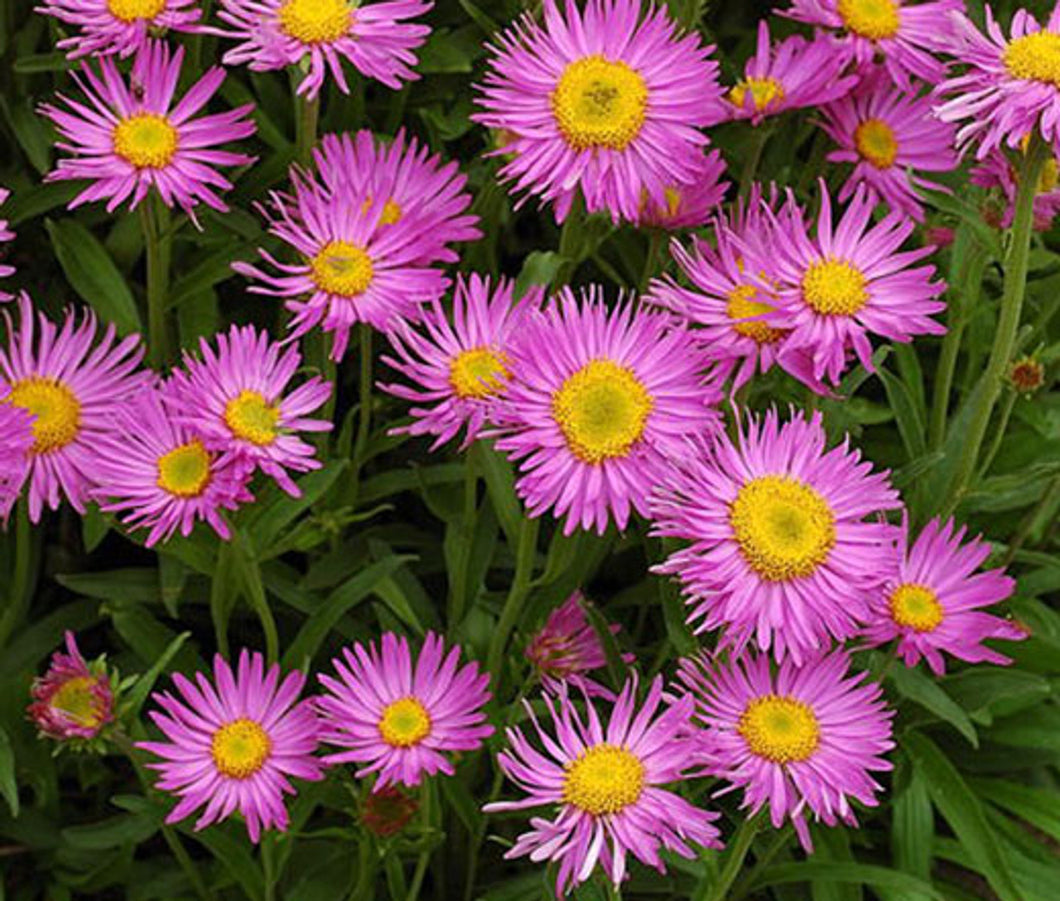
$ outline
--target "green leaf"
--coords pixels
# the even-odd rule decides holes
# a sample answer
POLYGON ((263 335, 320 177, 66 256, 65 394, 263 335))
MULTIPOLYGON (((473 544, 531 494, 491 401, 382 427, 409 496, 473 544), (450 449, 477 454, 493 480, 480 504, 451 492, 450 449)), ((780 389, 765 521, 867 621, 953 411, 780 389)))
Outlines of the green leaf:
POLYGON ((208 850, 219 864, 228 872, 243 889, 250 901, 264 901, 264 889, 262 872, 247 849, 248 846, 245 835, 236 840, 224 831, 216 827, 196 832, 188 826, 178 826, 181 832, 189 836, 208 850))
POLYGON ((1055 841, 1060 842, 1060 793, 1050 789, 1024 785, 1001 779, 973 779, 968 782, 979 796, 995 804, 1046 833, 1055 841))
POLYGON ((923 895, 942 901, 946 901, 945 896, 929 883, 909 874, 879 866, 857 863, 807 861, 798 863, 782 864, 768 868, 752 881, 747 890, 749 896, 769 886, 798 883, 814 883, 818 882, 847 883, 872 886, 876 888, 889 889, 909 895, 923 895))
POLYGON ((158 818, 148 813, 119 815, 93 824, 64 828, 61 833, 64 842, 77 849, 103 851, 129 844, 137 844, 150 838, 160 829, 160 823, 158 818))
POLYGON ((926 879, 930 879, 933 840, 935 835, 934 820, 930 797, 922 775, 916 769, 911 769, 909 778, 903 788, 896 793, 893 804, 894 818, 891 833, 892 854, 898 868, 915 876, 926 879))
POLYGON ((508 460, 491 446, 483 443, 480 449, 481 453, 479 458, 490 499, 509 544, 511 548, 517 547, 521 522, 524 515, 514 489, 514 473, 508 460))
POLYGON ((15 776, 15 761, 13 749, 6 731, 0 726, 0 793, 6 801, 11 811, 11 815, 17 818, 19 814, 19 797, 17 784, 15 776))
POLYGON ((965 711, 942 689, 938 683, 918 670, 899 665, 891 669, 888 677, 902 695, 917 703, 960 732, 973 747, 978 747, 978 738, 974 725, 965 711))
POLYGON ((175 637, 162 654, 148 670, 139 677, 131 689, 125 697, 125 701, 130 719, 135 719, 159 677, 192 633, 184 631, 175 637))
POLYGON ((881 368, 878 373, 883 382, 891 407, 894 411, 899 431, 909 461, 917 460, 926 454, 926 431, 923 419, 919 413, 915 401, 906 384, 886 369, 881 368))

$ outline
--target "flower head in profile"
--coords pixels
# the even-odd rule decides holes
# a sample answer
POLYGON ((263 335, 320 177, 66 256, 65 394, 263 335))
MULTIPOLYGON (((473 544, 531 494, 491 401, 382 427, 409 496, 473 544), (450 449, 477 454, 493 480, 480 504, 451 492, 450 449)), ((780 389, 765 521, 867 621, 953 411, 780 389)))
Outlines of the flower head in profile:
POLYGON ((24 293, 19 300, 20 320, 17 327, 5 313, 9 334, 8 347, 0 350, 0 401, 31 414, 33 442, 29 451, 28 504, 30 521, 39 522, 43 508, 58 509, 63 496, 82 514, 96 475, 95 450, 113 427, 114 409, 143 386, 149 374, 139 368, 144 351, 136 334, 119 340, 111 324, 97 341, 97 320, 91 311, 79 318, 68 310, 60 328, 34 309, 31 300, 24 293))
POLYGON ((589 212, 607 210, 614 220, 637 221, 643 204, 667 207, 666 191, 694 183, 706 137, 698 129, 723 119, 716 67, 695 33, 681 36, 663 7, 651 7, 643 13, 640 0, 588 0, 581 11, 573 0, 567 0, 561 12, 555 0, 544 0, 543 23, 529 13, 497 38, 477 103, 481 111, 471 118, 506 135, 506 145, 494 153, 508 159, 500 174, 518 192, 526 191, 554 205, 557 221, 564 220, 580 190, 589 212))
POLYGON ((849 657, 839 650, 801 665, 790 659, 773 668, 768 657, 749 653, 727 663, 706 656, 682 660, 680 676, 696 703, 696 721, 701 727, 701 755, 711 773, 744 790, 744 804, 752 815, 767 804, 775 829, 790 819, 806 851, 812 852, 806 813, 829 826, 858 824, 850 801, 855 800, 869 807, 877 805, 876 793, 883 789, 870 774, 893 768, 883 756, 894 747, 891 719, 894 713, 886 708, 879 684, 865 681, 867 673, 849 674, 849 657))
POLYGON ((711 150, 700 155, 696 171, 689 183, 672 185, 664 191, 665 204, 654 203, 645 193, 636 225, 673 230, 699 227, 707 222, 724 199, 730 183, 724 179, 726 165, 719 151, 711 150))
POLYGON ((78 29, 77 33, 57 41, 57 48, 66 52, 68 57, 74 59, 85 56, 102 56, 116 54, 124 59, 143 48, 153 36, 165 31, 192 33, 200 30, 198 23, 201 13, 196 0, 41 0, 36 12, 53 17, 64 24, 78 29))
POLYGON ((255 126, 249 115, 254 106, 247 105, 219 114, 196 116, 222 85, 226 74, 219 65, 211 68, 178 100, 174 97, 184 58, 183 47, 172 52, 164 41, 150 41, 137 53, 128 84, 111 56, 98 61, 98 70, 87 61, 72 77, 85 96, 81 100, 59 95, 55 104, 43 104, 39 110, 54 124, 61 138, 58 149, 69 153, 46 178, 50 181, 87 180, 92 183, 72 200, 70 207, 106 199, 108 212, 112 212, 128 199, 133 209, 154 189, 168 207, 178 206, 194 219, 194 208, 201 203, 221 212, 228 209, 218 193, 231 189, 231 183, 215 169, 219 166, 238 166, 253 163, 253 157, 217 148, 254 134, 255 126))
MULTIPOLYGON (((10 227, 7 219, 0 219, 0 245, 13 241, 16 237, 15 233, 10 227)), ((9 277, 15 273, 15 267, 5 264, 0 264, 0 278, 5 278, 9 277)), ((4 204, 10 196, 10 191, 6 189, 0 188, 0 205, 4 204)), ((0 302, 12 299, 13 295, 0 289, 0 302)))
POLYGON ((885 473, 876 473, 847 442, 828 450, 820 412, 808 419, 799 412, 784 424, 773 409, 761 417, 746 415, 734 440, 719 432, 711 443, 692 444, 664 471, 652 502, 653 534, 690 541, 689 546, 671 555, 656 571, 680 578, 697 631, 722 628, 721 642, 739 652, 750 642, 781 660, 790 655, 797 663, 856 633, 878 588, 890 577, 896 529, 878 517, 879 512, 897 508, 900 502, 885 473))
POLYGON ((412 820, 418 808, 416 799, 397 786, 391 785, 369 794, 361 802, 360 823, 373 834, 382 838, 386 838, 399 834, 412 820))
POLYGON ((426 14, 434 4, 417 0, 392 0, 361 4, 348 0, 222 0, 217 15, 231 30, 214 30, 217 35, 238 40, 239 44, 225 53, 222 61, 227 65, 248 64, 251 71, 266 72, 290 67, 303 74, 297 92, 311 100, 318 96, 328 75, 345 95, 351 93, 342 61, 350 63, 361 76, 379 81, 393 90, 401 89, 402 83, 419 78, 412 68, 418 62, 414 51, 423 44, 431 29, 426 25, 408 21, 426 14))
POLYGON ((944 523, 936 518, 923 528, 913 545, 909 547, 908 522, 904 522, 898 552, 897 571, 877 593, 864 634, 873 646, 896 640, 898 653, 907 666, 915 666, 922 657, 937 676, 945 672, 943 652, 967 662, 1011 663, 1010 659, 983 644, 986 639, 1022 640, 1027 637, 1024 631, 1008 620, 988 614, 982 610, 1009 598, 1016 583, 1000 569, 976 572, 990 554, 990 546, 977 537, 962 544, 966 528, 957 529, 952 519, 944 523))
POLYGON ((167 740, 138 742, 137 746, 163 760, 147 765, 161 774, 156 787, 181 799, 166 818, 166 823, 178 823, 200 808, 204 808, 194 827, 197 832, 238 812, 243 816, 251 841, 257 843, 264 828, 286 831, 289 819, 283 796, 297 794, 291 778, 313 781, 323 779, 322 762, 314 755, 318 742, 318 726, 309 700, 299 700, 306 676, 297 670, 283 676, 277 663, 266 669, 262 655, 242 650, 235 673, 219 654, 214 659, 212 683, 205 673, 197 672, 193 681, 176 672, 172 681, 180 696, 165 690, 152 695, 161 710, 149 714, 167 740))
POLYGON ((115 691, 103 660, 87 664, 78 647, 74 633, 68 630, 65 634, 65 652, 59 651, 54 652, 45 675, 34 680, 31 690, 32 701, 27 710, 29 717, 43 736, 60 741, 89 741, 98 737, 114 719, 115 691))
POLYGON ((602 714, 587 696, 583 715, 565 692, 542 698, 552 724, 543 726, 530 703, 523 701, 539 741, 534 745, 518 726, 507 729, 508 748, 498 755, 498 764, 508 778, 527 794, 519 800, 486 804, 486 813, 549 807, 553 818, 535 817, 505 856, 511 858, 529 855, 533 861, 549 860, 558 863, 556 893, 560 898, 590 877, 598 864, 616 887, 625 879, 629 853, 642 863, 665 873, 662 849, 691 859, 697 853, 692 844, 705 848, 720 848, 719 833, 713 822, 719 815, 696 807, 664 786, 685 779, 696 748, 690 724, 694 706, 690 696, 669 704, 663 700, 662 677, 654 679, 642 704, 636 704, 637 680, 630 678, 608 713, 602 714))
POLYGON ((393 429, 394 433, 434 436, 433 451, 467 428, 461 447, 466 448, 477 438, 499 397, 504 396, 511 377, 510 345, 525 320, 527 310, 539 306, 543 289, 532 287, 522 299, 514 300, 514 283, 501 279, 494 287, 488 279, 473 273, 468 279, 458 278, 450 314, 437 299, 425 308, 417 326, 400 321, 388 335, 393 353, 382 360, 414 384, 388 383, 379 385, 383 390, 415 405, 411 408, 412 424, 393 429))
POLYGON ((228 333, 215 336, 216 349, 205 339, 200 340, 200 357, 185 353, 184 370, 174 370, 170 387, 174 416, 201 438, 206 449, 240 457, 275 480, 285 492, 297 498, 301 493, 289 475, 321 468, 313 447, 301 438, 298 433, 330 431, 332 423, 309 415, 327 402, 332 386, 315 375, 291 391, 287 388, 301 365, 301 355, 296 346, 283 347, 252 326, 232 326, 228 333))
POLYGON ((1017 392, 1025 397, 1030 397, 1045 386, 1047 375, 1046 368, 1042 361, 1034 355, 1024 355, 1012 362, 1009 367, 1007 376, 1010 386, 1017 392))
POLYGON ((669 455, 683 448, 688 436, 716 431, 721 417, 710 405, 722 397, 716 385, 703 376, 704 361, 690 332, 668 313, 640 309, 625 301, 609 310, 599 289, 591 287, 579 297, 568 287, 543 311, 528 317, 512 345, 510 369, 515 375, 494 414, 500 436, 495 445, 520 464, 515 487, 532 518, 549 511, 558 519, 565 518, 564 533, 591 528, 602 534, 611 521, 624 530, 633 511, 646 515, 648 496, 669 455))
POLYGON ((28 410, 6 402, 9 388, 0 380, 0 524, 6 524, 12 510, 20 495, 29 471, 32 449, 35 441, 33 427, 35 416, 28 410))
POLYGON ((490 698, 488 673, 480 673, 476 662, 459 666, 460 647, 452 647, 447 653, 442 637, 429 632, 414 662, 407 639, 388 631, 382 635, 381 648, 372 642, 366 647, 357 642, 332 661, 337 675, 320 674, 319 679, 325 690, 316 700, 323 742, 345 749, 325 756, 328 765, 354 762, 363 766, 355 773, 359 778, 377 772, 376 792, 394 784, 417 786, 423 777, 441 772, 451 776, 455 771, 448 753, 476 750, 494 730, 482 709, 490 698))
MULTIPOLYGON (((1003 149, 996 149, 982 159, 969 173, 969 180, 974 184, 987 189, 999 189, 1004 205, 998 226, 1008 229, 1013 223, 1019 180, 1019 156, 1003 149)), ((1046 160, 1041 171, 1033 204, 1033 227, 1038 231, 1047 231, 1060 210, 1060 177, 1057 157, 1051 154, 1046 160)))

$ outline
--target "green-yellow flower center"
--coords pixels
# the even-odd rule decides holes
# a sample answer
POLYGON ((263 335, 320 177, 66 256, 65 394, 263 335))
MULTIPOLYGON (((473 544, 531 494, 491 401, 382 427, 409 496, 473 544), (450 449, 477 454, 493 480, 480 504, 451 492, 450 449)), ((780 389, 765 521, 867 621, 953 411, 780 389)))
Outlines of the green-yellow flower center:
POLYGON ((107 9, 114 18, 126 23, 153 19, 165 10, 167 0, 107 0, 107 9))
POLYGON ((895 0, 837 0, 836 8, 847 29, 860 36, 873 40, 878 40, 895 36, 900 28, 899 3, 895 0))
POLYGON ((890 125, 878 118, 871 118, 862 122, 856 127, 854 137, 856 147, 860 156, 878 169, 887 169, 893 166, 897 156, 898 146, 895 134, 890 125))
POLYGON ((103 722, 106 712, 103 702, 95 693, 97 679, 90 676, 77 676, 66 680, 52 696, 49 703, 52 708, 60 711, 79 726, 90 729, 97 729, 103 722))
POLYGON ((1016 79, 1041 82, 1060 88, 1060 34, 1047 31, 1042 31, 1016 38, 1009 43, 1003 54, 1003 61, 1008 72, 1016 79))
POLYGON ((450 363, 450 382, 457 395, 462 398, 484 398, 497 395, 502 391, 510 377, 510 373, 505 364, 506 359, 503 353, 495 351, 486 346, 463 351, 453 358, 450 363))
POLYGON ((250 390, 243 390, 239 395, 229 400, 225 407, 224 418, 226 424, 234 436, 258 446, 271 445, 278 435, 278 426, 280 410, 278 405, 268 403, 261 393, 250 390))
POLYGON ((745 741, 751 753, 775 763, 790 763, 804 761, 813 754, 819 745, 820 731, 816 715, 808 704, 791 697, 770 694, 751 700, 741 716, 738 725, 738 731, 745 741))
POLYGON ((819 314, 852 316, 860 311, 870 299, 865 275, 852 263, 842 259, 828 258, 817 260, 809 265, 802 279, 803 296, 807 304, 819 314))
POLYGON ((34 440, 32 450, 33 454, 45 454, 62 449, 76 439, 79 434, 81 403, 71 389, 61 381, 34 376, 12 383, 7 402, 24 409, 36 417, 32 425, 34 440))
POLYGON ((927 586, 914 583, 905 583, 896 587, 891 593, 888 600, 892 619, 897 625, 923 633, 934 631, 944 619, 944 611, 935 592, 927 586))
POLYGON ((192 498, 200 496, 205 491, 211 480, 211 458, 200 440, 196 439, 177 447, 159 458, 157 464, 158 473, 157 486, 173 496, 180 498, 192 498))
POLYGON ((257 773, 264 765, 268 759, 272 748, 271 740, 260 724, 247 718, 240 718, 224 725, 217 730, 212 737, 211 752, 216 768, 221 775, 234 779, 241 780, 249 778, 257 773))
POLYGON ((310 261, 311 272, 313 280, 320 289, 328 293, 346 297, 358 296, 366 291, 371 283, 374 273, 372 260, 365 248, 342 240, 335 240, 327 243, 310 261))
POLYGON ((761 316, 773 311, 774 307, 767 303, 753 299, 759 294, 755 286, 746 284, 737 286, 728 294, 726 310, 729 318, 733 320, 733 330, 742 336, 750 338, 759 344, 771 344, 781 339, 785 334, 784 330, 773 327, 763 320, 753 320, 748 321, 749 317, 761 316))
POLYGON ((622 61, 612 62, 599 55, 591 55, 568 64, 551 96, 551 104, 557 126, 571 148, 577 150, 602 147, 624 151, 640 132, 645 120, 648 97, 647 83, 637 71, 622 61))
POLYGON ((113 148, 115 153, 137 168, 163 168, 170 164, 177 150, 179 137, 176 129, 165 116, 153 113, 139 113, 126 118, 118 122, 113 131, 113 148))
POLYGON ((731 90, 729 94, 729 101, 739 108, 743 109, 749 92, 755 110, 762 111, 774 103, 778 103, 783 100, 785 93, 783 86, 777 79, 770 77, 761 78, 753 77, 739 81, 731 90))
POLYGON ((334 42, 347 35, 352 27, 354 18, 354 12, 348 0, 288 0, 278 9, 280 28, 287 35, 305 44, 318 44, 334 42))
POLYGON ((645 769, 640 759, 628 749, 604 743, 587 749, 575 760, 566 764, 562 796, 563 801, 595 816, 617 813, 640 799, 645 784, 645 769))
POLYGON ((414 697, 409 696, 388 704, 384 709, 378 727, 382 740, 392 747, 407 748, 417 744, 429 735, 431 730, 431 721, 429 713, 422 703, 414 697))

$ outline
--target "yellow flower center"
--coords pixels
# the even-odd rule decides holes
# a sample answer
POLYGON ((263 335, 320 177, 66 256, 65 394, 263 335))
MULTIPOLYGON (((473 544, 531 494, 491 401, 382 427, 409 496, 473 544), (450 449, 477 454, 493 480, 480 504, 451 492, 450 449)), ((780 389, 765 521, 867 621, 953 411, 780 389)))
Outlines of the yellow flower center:
POLYGON ((599 55, 592 55, 575 61, 567 65, 551 97, 552 110, 558 127, 570 147, 578 151, 599 146, 622 151, 637 137, 644 123, 649 90, 642 76, 623 61, 612 62, 599 55))
POLYGON ((94 692, 97 682, 96 678, 89 676, 77 676, 65 681, 52 696, 49 703, 52 708, 59 710, 81 727, 95 729, 102 724, 105 712, 104 705, 94 692))
POLYGON ((1039 179, 1037 189, 1037 193, 1041 194, 1048 193, 1055 191, 1060 183, 1060 172, 1058 172, 1058 166, 1055 158, 1049 157, 1044 164, 1039 179))
POLYGON ((850 262, 833 258, 815 260, 807 269, 802 280, 803 295, 807 304, 818 313, 825 315, 841 315, 852 316, 861 310, 870 299, 864 274, 850 262))
POLYGON ((866 38, 874 40, 893 37, 898 32, 900 25, 899 3, 895 0, 837 0, 837 11, 849 31, 866 38))
POLYGON ((739 719, 738 730, 752 753, 775 763, 787 763, 803 761, 810 757, 818 747, 820 736, 818 721, 811 707, 805 703, 790 697, 770 694, 750 701, 739 719))
POLYGON ((1025 35, 1010 42, 1004 51, 1003 60, 1008 71, 1014 78, 1045 83, 1060 88, 1060 34, 1045 31, 1025 35))
POLYGON ((860 123, 855 130, 854 139, 857 150, 861 157, 878 169, 887 169, 894 165, 898 150, 898 146, 894 131, 886 122, 877 118, 872 118, 860 123))
POLYGON ((140 20, 148 20, 152 19, 164 11, 166 6, 166 0, 107 0, 107 9, 114 18, 126 23, 130 23, 140 20))
POLYGON ((310 262, 312 277, 319 288, 325 292, 345 297, 359 296, 368 288, 373 278, 374 270, 372 259, 363 247, 339 240, 335 240, 326 244, 310 262))
POLYGON ((280 413, 278 405, 269 404, 258 391, 244 390, 238 396, 228 401, 224 413, 224 421, 235 436, 258 446, 269 446, 277 438, 280 413))
POLYGON ((263 767, 271 752, 272 744, 267 734, 260 724, 247 718, 240 718, 224 725, 215 732, 212 738, 211 751, 216 768, 221 775, 234 779, 243 780, 251 777, 263 767))
POLYGON ((80 430, 80 416, 81 404, 70 388, 60 381, 34 376, 12 383, 7 402, 28 411, 36 417, 32 425, 34 440, 32 452, 36 454, 46 454, 63 448, 76 439, 80 430))
POLYGON ((789 476, 768 475, 754 479, 741 487, 730 508, 730 522, 743 555, 751 568, 765 580, 777 582, 809 576, 827 559, 836 539, 834 515, 825 499, 809 485, 789 476))
POLYGON ((752 285, 739 285, 728 294, 726 311, 730 319, 735 320, 732 329, 742 336, 750 338, 759 344, 772 344, 784 337, 784 330, 772 327, 763 320, 739 321, 772 312, 774 308, 770 304, 754 300, 759 291, 752 285))
POLYGON ((740 81, 730 90, 729 99, 734 105, 740 108, 744 108, 748 92, 750 92, 754 108, 759 111, 763 110, 773 103, 782 101, 785 95, 782 84, 773 77, 764 78, 748 78, 740 81))
POLYGON ((115 153, 137 168, 163 168, 170 164, 176 152, 178 144, 178 132, 165 116, 152 113, 138 113, 122 120, 113 128, 113 148, 115 153))
POLYGON ((485 398, 499 394, 510 377, 510 373, 505 364, 505 355, 485 347, 463 351, 450 361, 450 382, 457 395, 462 398, 485 398))
POLYGON ((638 800, 644 788, 645 776, 644 766, 640 759, 629 750, 604 743, 587 749, 577 759, 566 764, 562 798, 564 802, 595 816, 617 813, 638 800))
POLYGON ((181 498, 191 498, 200 496, 206 490, 211 478, 211 458, 200 440, 195 439, 170 451, 158 459, 157 465, 158 471, 157 486, 172 495, 181 498))
POLYGON ((388 704, 383 710, 383 714, 378 726, 382 739, 391 747, 407 748, 417 744, 429 735, 431 728, 431 720, 428 712, 422 703, 414 697, 409 696, 388 704))
POLYGON ((552 398, 553 414, 573 454, 587 463, 598 464, 607 459, 627 456, 633 446, 641 437, 653 405, 652 397, 631 370, 606 359, 598 359, 590 362, 568 378, 552 398))
POLYGON ((287 35, 305 44, 331 43, 338 40, 349 33, 353 23, 353 11, 348 0, 287 0, 279 9, 280 28, 287 35))
POLYGON ((892 619, 897 625, 923 633, 934 631, 944 619, 943 609, 934 591, 926 586, 914 583, 904 583, 895 588, 888 599, 892 619))

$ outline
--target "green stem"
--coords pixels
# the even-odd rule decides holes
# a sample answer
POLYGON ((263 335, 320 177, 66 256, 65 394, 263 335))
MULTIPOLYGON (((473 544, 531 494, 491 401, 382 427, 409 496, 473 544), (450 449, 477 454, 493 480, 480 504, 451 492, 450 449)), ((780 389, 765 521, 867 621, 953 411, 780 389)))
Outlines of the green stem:
POLYGON ((571 281, 584 256, 583 249, 585 218, 584 205, 580 195, 574 201, 561 228, 558 250, 559 254, 564 260, 557 271, 552 287, 558 289, 571 281))
POLYGON ((1010 389, 1007 393, 1002 407, 998 423, 994 430, 993 437, 977 474, 977 481, 982 480, 989 471, 1001 447, 1018 396, 1015 390, 1010 389))
POLYGON ((312 151, 316 143, 320 109, 319 96, 310 101, 303 95, 295 94, 296 120, 296 151, 295 160, 306 167, 312 162, 312 151))
POLYGON ((358 325, 360 357, 358 427, 355 448, 355 458, 361 465, 371 432, 372 394, 372 327, 363 322, 358 325))
POLYGON ((28 501, 24 497, 16 506, 15 516, 16 522, 14 538, 15 544, 15 559, 6 606, 0 621, 0 649, 5 647, 10 637, 19 626, 24 618, 32 592, 31 586, 34 552, 33 546, 35 538, 30 526, 28 514, 28 501))
MULTIPOLYGON (((411 884, 410 883, 407 901, 417 901, 432 853, 430 850, 424 850, 419 855, 411 884)), ((421 794, 421 811, 425 830, 431 828, 431 782, 424 782, 421 794)))
POLYGON ((150 363, 157 368, 169 361, 170 355, 166 317, 166 306, 168 290, 171 235, 168 219, 168 209, 153 193, 139 205, 146 257, 146 286, 148 321, 148 351, 150 363))
POLYGON ((760 812, 744 819, 730 843, 724 866, 716 881, 712 884, 705 880, 697 889, 692 901, 723 901, 741 869, 762 821, 764 812, 760 812))
POLYGON ((663 230, 656 228, 651 229, 649 248, 646 256, 645 265, 640 281, 639 289, 641 294, 646 292, 658 263, 664 235, 663 230))
POLYGON ((275 834, 271 831, 267 831, 262 837, 261 848, 261 856, 265 901, 274 901, 275 895, 276 872, 274 853, 275 834))
POLYGON ((729 901, 736 901, 746 896, 748 890, 760 872, 768 866, 780 851, 788 842, 790 838, 791 826, 786 826, 778 830, 773 841, 762 855, 756 857, 755 864, 733 887, 730 893, 729 901))
POLYGON ((490 644, 487 660, 487 669, 490 674, 495 687, 508 640, 518 618, 529 590, 535 562, 540 521, 538 518, 531 518, 525 516, 521 519, 516 557, 516 567, 512 583, 490 644))
POLYGON ((370 895, 376 868, 372 842, 367 835, 362 835, 358 847, 358 868, 355 882, 348 901, 365 901, 370 895))
POLYGON ((769 124, 763 124, 754 128, 751 141, 751 146, 741 174, 739 186, 739 196, 744 199, 748 197, 766 146, 773 130, 769 124))
POLYGON ((468 568, 474 537, 478 504, 478 465, 479 443, 474 441, 465 455, 464 499, 457 559, 450 587, 447 621, 451 637, 463 619, 468 590, 468 568))
POLYGON ((1060 499, 1060 475, 1054 478, 1038 503, 1022 520, 1011 542, 1002 564, 1005 567, 1009 566, 1026 541, 1031 532, 1037 527, 1043 515, 1052 516, 1051 512, 1054 506, 1060 499))

